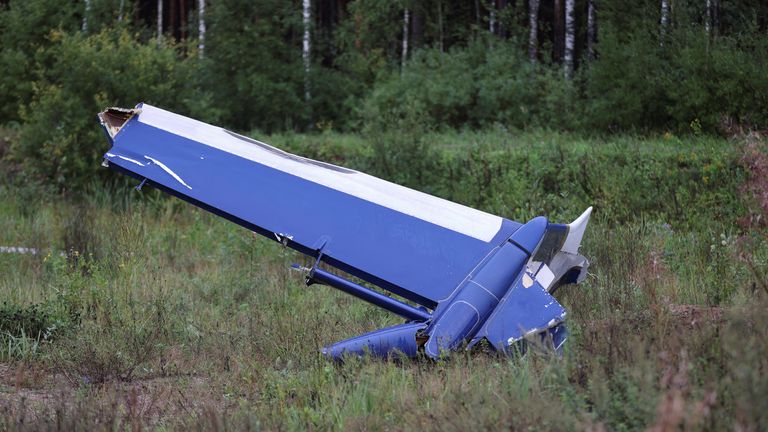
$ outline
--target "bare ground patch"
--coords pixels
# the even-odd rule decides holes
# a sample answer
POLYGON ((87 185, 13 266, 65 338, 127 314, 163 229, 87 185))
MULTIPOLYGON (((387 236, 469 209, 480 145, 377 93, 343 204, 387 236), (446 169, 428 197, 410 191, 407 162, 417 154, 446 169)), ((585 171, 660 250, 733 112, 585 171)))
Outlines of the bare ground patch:
POLYGON ((224 412, 227 408, 227 402, 206 377, 192 375, 138 379, 128 382, 111 381, 98 385, 74 386, 62 375, 24 365, 0 364, 0 410, 8 417, 14 418, 17 426, 26 425, 34 429, 44 425, 59 424, 65 416, 69 422, 76 418, 82 419, 84 424, 125 425, 157 426, 164 424, 178 424, 185 418, 196 418, 208 411, 224 412))

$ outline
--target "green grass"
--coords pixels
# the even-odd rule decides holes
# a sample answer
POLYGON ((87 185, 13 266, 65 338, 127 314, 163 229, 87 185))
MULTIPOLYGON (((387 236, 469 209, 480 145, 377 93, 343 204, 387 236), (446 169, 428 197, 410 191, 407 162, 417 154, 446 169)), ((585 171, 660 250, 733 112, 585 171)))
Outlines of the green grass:
MULTIPOLYGON (((0 254, 0 300, 21 309, 35 304, 51 333, 42 339, 12 331, 0 340, 0 429, 124 429, 131 427, 170 429, 267 429, 400 430, 429 429, 636 430, 655 426, 711 430, 768 428, 764 399, 768 398, 768 321, 766 293, 754 288, 755 276, 738 258, 739 252, 764 265, 768 250, 764 239, 743 251, 738 240, 743 233, 737 226, 738 181, 720 181, 706 190, 680 183, 682 212, 624 206, 651 201, 622 197, 620 185, 626 195, 645 194, 647 170, 616 169, 626 177, 603 180, 617 184, 602 199, 581 250, 593 262, 585 284, 561 288, 557 295, 568 310, 570 336, 563 359, 538 350, 514 359, 486 353, 460 353, 445 361, 407 360, 402 362, 365 359, 335 365, 318 355, 321 346, 400 321, 397 317, 324 286, 305 287, 300 273, 290 271, 289 265, 306 259, 224 220, 153 191, 125 192, 97 189, 76 202, 62 198, 24 200, 13 186, 0 186, 0 245, 34 246, 47 252, 36 256, 0 254), (703 193, 731 196, 727 210, 699 207, 703 193)), ((667 139, 590 140, 540 132, 514 136, 495 132, 428 135, 437 154, 462 154, 476 143, 486 149, 470 163, 496 162, 495 153, 538 158, 570 139, 577 141, 564 157, 580 152, 596 167, 606 168, 616 156, 633 148, 648 150, 627 153, 631 166, 661 167, 685 154, 687 166, 704 169, 689 157, 695 153, 717 161, 736 161, 735 147, 726 141, 686 140, 672 151, 667 139), (520 152, 508 152, 513 141, 520 152)), ((481 207, 498 211, 501 202, 542 198, 546 209, 565 221, 578 215, 589 197, 566 184, 553 189, 541 183, 522 192, 502 182, 472 192, 492 194, 481 207)), ((345 161, 365 166, 372 151, 366 140, 353 136, 317 135, 273 137, 265 141, 324 154, 363 154, 345 161)), ((534 202, 524 211, 509 210, 507 217, 540 210, 534 202)), ((469 197, 440 188, 448 198, 469 197)))

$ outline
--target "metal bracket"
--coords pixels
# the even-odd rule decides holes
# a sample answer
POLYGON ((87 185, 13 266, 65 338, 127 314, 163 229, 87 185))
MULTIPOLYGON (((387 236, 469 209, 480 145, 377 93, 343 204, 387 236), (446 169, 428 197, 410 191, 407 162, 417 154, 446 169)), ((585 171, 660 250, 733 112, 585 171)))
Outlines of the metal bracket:
POLYGON ((143 186, 146 184, 147 180, 146 176, 140 183, 141 184, 137 185, 135 189, 138 191, 141 191, 143 186))
POLYGON ((313 265, 309 268, 294 263, 290 267, 295 270, 300 271, 306 272, 305 281, 306 286, 312 286, 315 282, 314 277, 315 273, 318 268, 324 254, 324 250, 329 242, 324 239, 317 250, 317 256, 313 265))

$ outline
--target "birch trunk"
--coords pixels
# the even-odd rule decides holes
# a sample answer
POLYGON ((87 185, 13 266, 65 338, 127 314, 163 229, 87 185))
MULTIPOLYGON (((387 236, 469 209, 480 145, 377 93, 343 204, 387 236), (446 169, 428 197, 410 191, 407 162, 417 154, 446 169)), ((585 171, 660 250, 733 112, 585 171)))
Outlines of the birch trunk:
POLYGON ((661 5, 660 28, 660 45, 663 46, 668 26, 669 20, 670 4, 670 0, 661 0, 661 5))
POLYGON ((163 30, 163 0, 157 0, 157 36, 158 44, 162 40, 163 30))
POLYGON ((401 69, 404 69, 407 60, 408 52, 408 44, 409 32, 408 34, 409 26, 409 15, 410 13, 408 7, 404 11, 403 26, 402 31, 403 33, 402 50, 401 69))
POLYGON ((198 0, 198 16, 199 20, 198 35, 198 52, 199 58, 204 58, 205 42, 206 25, 205 22, 205 0, 198 0))
POLYGON ((564 58, 565 74, 566 78, 570 80, 573 76, 574 68, 574 56, 575 34, 574 6, 575 0, 565 0, 565 41, 564 58))
POLYGON ((311 0, 303 0, 303 29, 304 27, 303 42, 302 55, 304 70, 304 92, 305 100, 308 101, 311 99, 310 84, 310 56, 311 38, 310 34, 311 12, 311 0))
POLYGON ((711 32, 712 12, 711 14, 712 6, 712 1, 710 0, 706 0, 706 4, 705 23, 705 29, 708 36, 711 32))
POLYGON ((531 63, 535 64, 537 61, 538 50, 537 46, 538 36, 538 22, 539 0, 529 0, 529 56, 531 63))
POLYGON ((90 0, 86 0, 84 1, 85 5, 85 8, 82 21, 82 32, 87 33, 88 29, 88 16, 90 12, 91 6, 91 2, 90 0))
POLYGON ((125 0, 120 0, 119 6, 118 17, 118 22, 122 22, 123 20, 124 4, 125 0))
POLYGON ((587 7, 587 54, 589 60, 595 60, 595 45, 597 37, 595 17, 595 8, 596 10, 595 1, 597 0, 588 0, 587 7))
POLYGON ((492 34, 496 33, 495 32, 495 23, 496 25, 495 18, 495 8, 492 8, 489 13, 489 32, 492 34))

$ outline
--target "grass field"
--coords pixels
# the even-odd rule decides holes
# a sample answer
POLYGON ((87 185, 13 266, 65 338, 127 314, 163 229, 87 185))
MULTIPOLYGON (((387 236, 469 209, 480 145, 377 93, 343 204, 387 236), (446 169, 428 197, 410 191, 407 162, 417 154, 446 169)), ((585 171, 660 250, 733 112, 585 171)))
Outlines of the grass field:
MULTIPOLYGON (((591 140, 543 133, 515 136, 499 132, 431 135, 422 141, 441 164, 423 178, 395 178, 407 184, 421 181, 424 189, 516 219, 543 213, 567 223, 591 203, 597 206, 582 249, 593 265, 584 284, 561 288, 556 296, 568 308, 570 337, 563 358, 537 350, 515 359, 484 352, 460 353, 444 361, 362 359, 334 365, 317 352, 324 345, 400 321, 397 317, 324 286, 304 287, 302 276, 288 266, 306 259, 233 224, 154 191, 98 188, 78 198, 41 198, 33 188, 9 183, 0 185, 0 245, 39 248, 38 255, 0 253, 0 429, 188 429, 475 430, 479 429, 584 430, 765 430, 768 426, 768 307, 765 273, 768 250, 764 225, 743 221, 755 213, 751 187, 761 180, 750 168, 743 143, 700 138, 591 140), (461 183, 461 169, 490 171, 487 183, 461 183), (517 180, 512 177, 520 160, 535 160, 517 180)), ((350 135, 285 136, 273 136, 271 142, 308 154, 387 175, 387 166, 376 165, 377 144, 350 135)))

